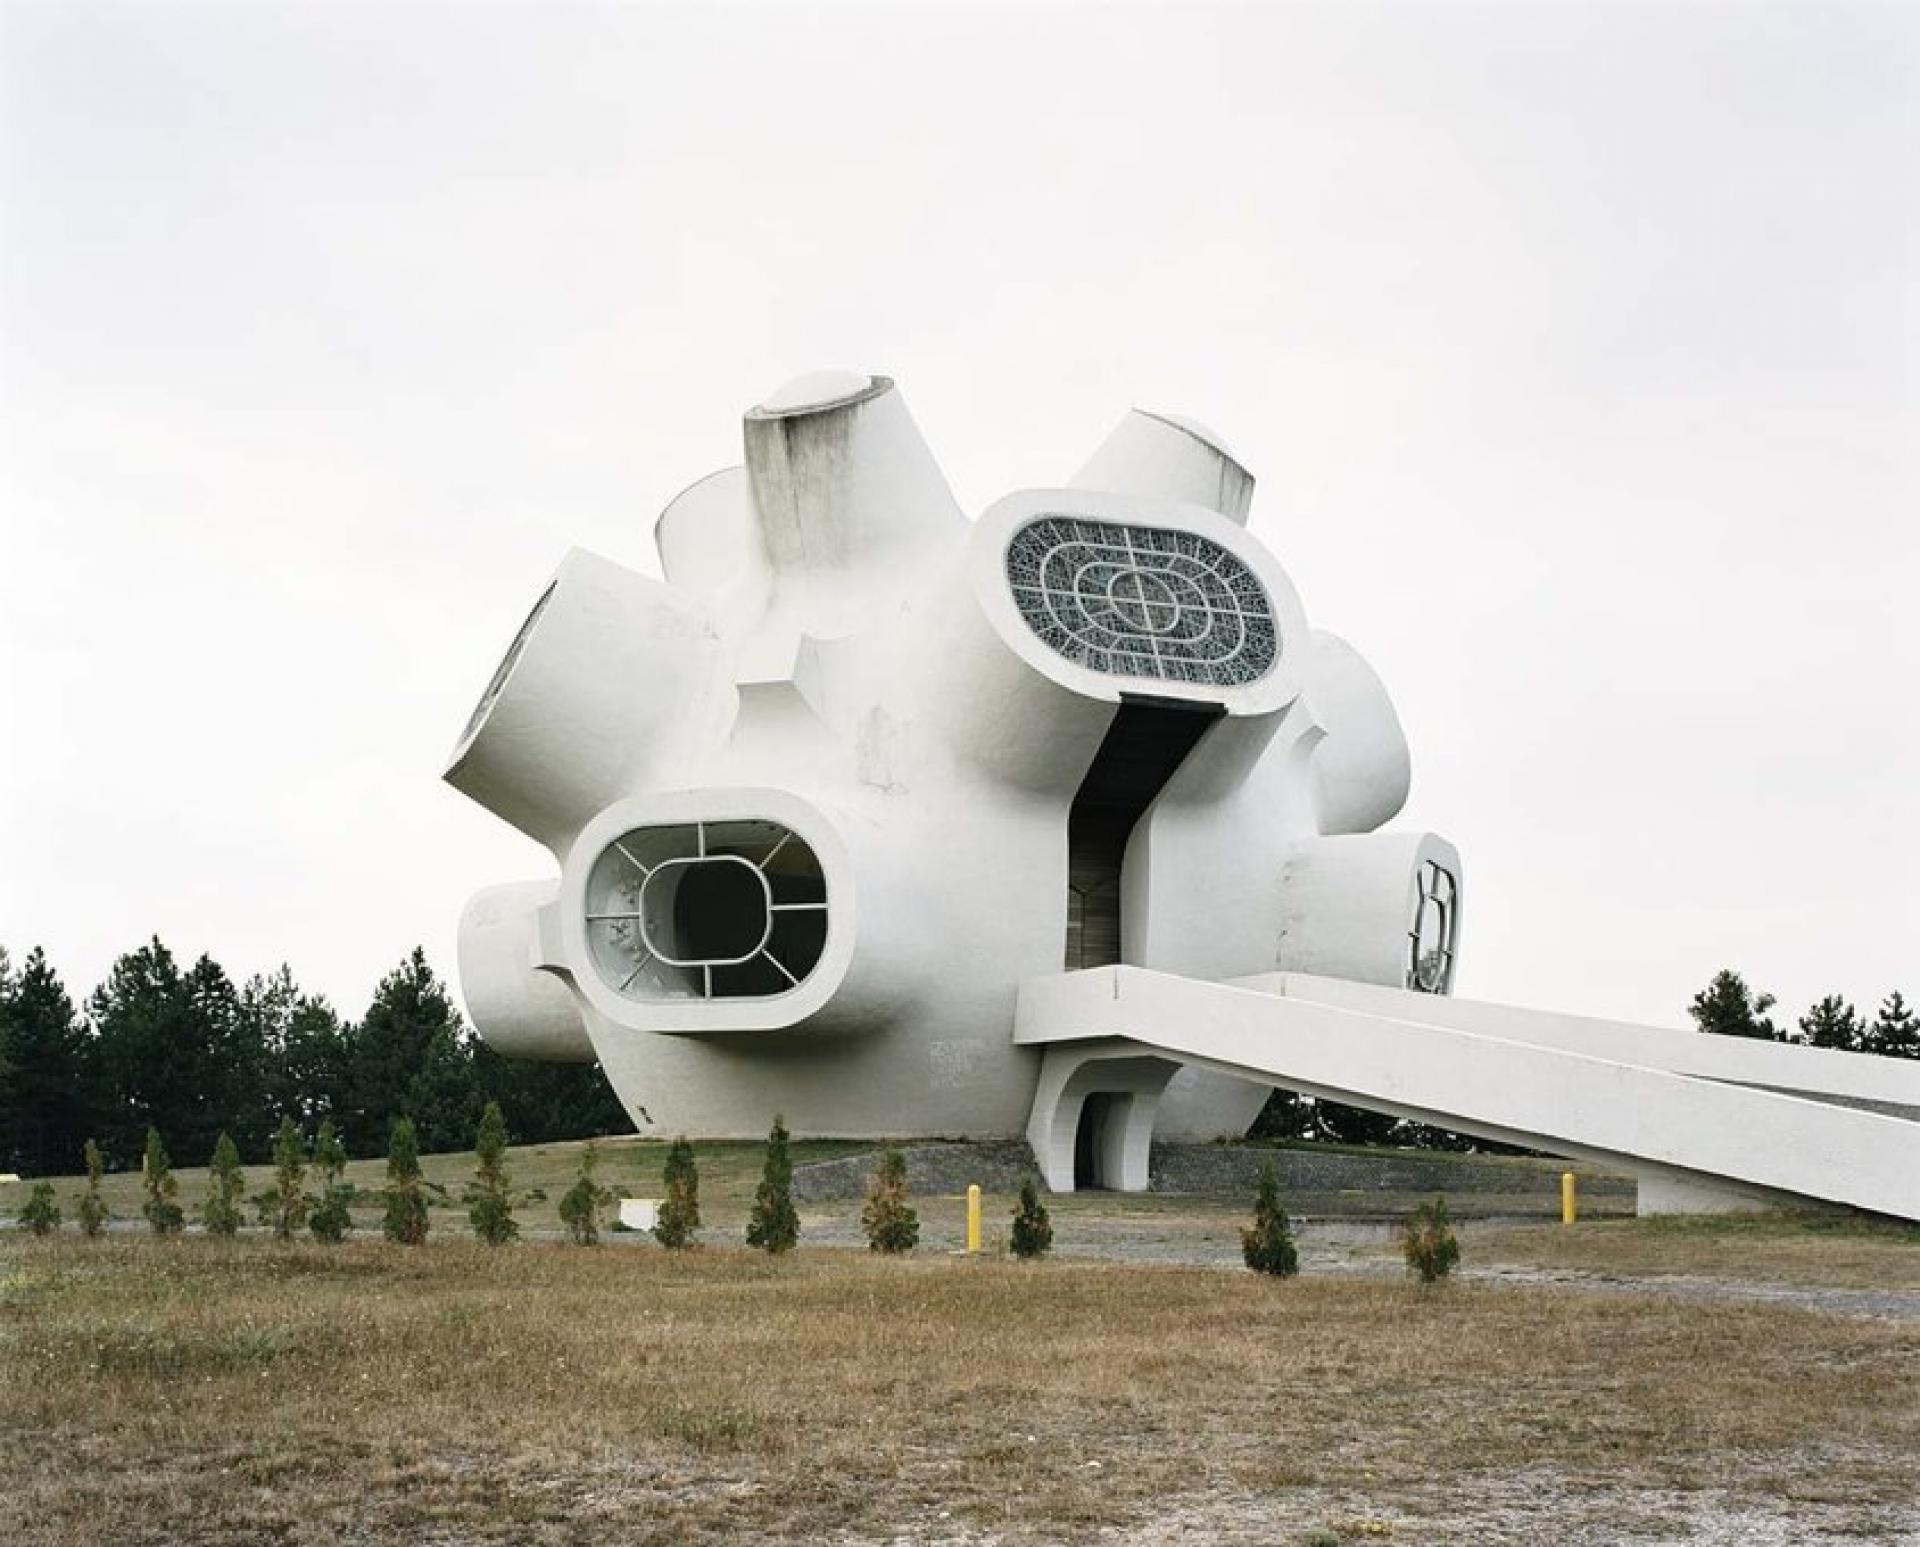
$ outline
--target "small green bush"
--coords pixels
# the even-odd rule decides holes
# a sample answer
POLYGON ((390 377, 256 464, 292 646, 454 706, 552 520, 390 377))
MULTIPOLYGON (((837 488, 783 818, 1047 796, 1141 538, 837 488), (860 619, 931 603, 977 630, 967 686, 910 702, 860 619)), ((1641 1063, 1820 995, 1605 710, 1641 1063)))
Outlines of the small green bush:
POLYGON ((209 1168, 209 1191, 199 1210, 205 1230, 211 1236, 232 1238, 241 1224, 245 1185, 236 1147, 228 1134, 221 1132, 209 1168))
POLYGON ((1291 1276, 1298 1272, 1297 1251, 1291 1233, 1289 1220, 1280 1198, 1275 1168, 1270 1160, 1263 1164, 1258 1181, 1253 1226, 1242 1229, 1243 1257, 1248 1269, 1275 1276, 1291 1276))
POLYGON ((800 1225, 791 1194, 792 1164, 788 1147, 790 1136, 781 1117, 776 1115, 769 1137, 762 1175, 751 1210, 746 1237, 748 1245, 776 1255, 795 1248, 800 1225))
POLYGON ((503 1117, 498 1103, 489 1101, 485 1107, 476 1138, 476 1181, 470 1186, 468 1216, 476 1237, 490 1245, 506 1245, 518 1236, 518 1226, 513 1217, 505 1155, 507 1144, 503 1117))
POLYGON ((36 1236, 44 1237, 58 1230, 63 1217, 56 1201, 53 1187, 50 1182, 42 1181, 35 1184, 19 1216, 21 1221, 36 1236))
POLYGON ((289 1115, 282 1119, 276 1134, 272 1157, 275 1170, 275 1183, 262 1205, 263 1223, 270 1224, 277 1240, 290 1242, 306 1223, 310 1203, 304 1188, 306 1161, 304 1143, 299 1129, 289 1115))
POLYGON ((158 1130, 149 1127, 143 1159, 143 1186, 145 1201, 142 1211, 155 1235, 179 1234, 184 1225, 184 1212, 176 1200, 178 1185, 171 1171, 169 1158, 158 1130))
POLYGON ((691 1143, 682 1135, 669 1148, 664 1167, 664 1198, 652 1230, 656 1240, 668 1249, 684 1249, 693 1245, 695 1234, 700 1224, 697 1165, 691 1143))
POLYGON ((916 1211, 909 1206, 905 1158, 898 1149, 889 1148, 881 1152, 861 1216, 871 1251, 887 1254, 901 1254, 912 1250, 918 1245, 919 1225, 916 1211))
POLYGON ((316 1135, 313 1160, 320 1192, 307 1224, 315 1239, 330 1243, 340 1243, 352 1229, 350 1206, 355 1193, 354 1187, 342 1180, 347 1156, 334 1122, 330 1118, 322 1120, 316 1135))
POLYGON ((1424 1284, 1434 1284, 1452 1272, 1460 1257, 1460 1249, 1443 1196, 1418 1205, 1404 1225, 1403 1252, 1409 1271, 1417 1275, 1424 1284))
POLYGON ((76 1203, 75 1213, 83 1233, 89 1239, 98 1238, 111 1214, 100 1191, 103 1167, 102 1157, 97 1145, 91 1138, 85 1142, 83 1153, 88 1180, 86 1187, 76 1203))
POLYGON ((411 1119, 403 1116, 397 1119, 391 1128, 385 1195, 383 1231, 388 1239, 403 1245, 423 1245, 429 1232, 429 1217, 420 1172, 417 1132, 411 1119))
POLYGON ((598 1157, 596 1145, 589 1140, 582 1152, 579 1177, 559 1201, 558 1213, 572 1243, 581 1246, 598 1245, 600 1215, 612 1195, 594 1180, 598 1157))
POLYGON ((1049 1213, 1040 1199, 1037 1187, 1033 1179, 1029 1177, 1023 1181, 1012 1223, 1010 1247, 1017 1259, 1028 1260, 1044 1255, 1052 1247, 1053 1233, 1049 1213))

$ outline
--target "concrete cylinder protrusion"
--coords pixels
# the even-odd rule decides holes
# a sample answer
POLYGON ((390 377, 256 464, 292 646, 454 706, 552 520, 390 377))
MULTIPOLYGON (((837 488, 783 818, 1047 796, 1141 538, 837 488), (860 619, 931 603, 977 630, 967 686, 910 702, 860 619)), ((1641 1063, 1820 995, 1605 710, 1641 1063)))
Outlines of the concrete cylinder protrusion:
POLYGON ((1213 431, 1183 416, 1156 414, 1134 408, 1070 481, 1071 487, 1165 499, 1203 506, 1246 525, 1256 480, 1213 431))
POLYGON ((1286 853, 1281 881, 1281 926, 1275 964, 1280 970, 1437 993, 1450 992, 1460 928, 1461 868, 1454 845, 1432 833, 1387 833, 1314 838, 1295 843, 1286 853))
POLYGON ((719 644, 706 608, 662 584, 587 551, 570 552, 520 629, 475 709, 443 777, 469 797, 558 854, 596 813, 642 784, 670 779, 684 750, 717 732, 706 720, 723 700, 713 686, 720 666, 719 644))
POLYGON ((655 523, 654 541, 667 583, 707 600, 722 628, 738 636, 749 632, 768 607, 773 577, 745 467, 732 467, 708 476, 685 489, 665 508, 655 523))
POLYGON ((746 470, 780 615, 794 630, 834 638, 868 622, 874 603, 897 592, 901 576, 925 572, 941 550, 964 539, 967 523, 941 470, 890 378, 826 371, 797 379, 745 414, 743 426, 746 470))
POLYGON ((1317 828, 1326 836, 1372 832, 1394 818, 1402 810, 1410 790, 1411 766, 1407 740, 1384 684, 1360 654, 1342 638, 1322 630, 1312 631, 1304 699, 1314 719, 1324 732, 1311 753, 1311 788, 1317 828))
POLYGON ((481 1038, 496 1052, 511 1058, 560 1063, 595 1062, 596 1054, 575 998, 559 978, 535 965, 541 955, 538 942, 539 912, 557 895, 557 880, 494 885, 473 896, 462 912, 457 939, 459 979, 470 1019, 481 1038))

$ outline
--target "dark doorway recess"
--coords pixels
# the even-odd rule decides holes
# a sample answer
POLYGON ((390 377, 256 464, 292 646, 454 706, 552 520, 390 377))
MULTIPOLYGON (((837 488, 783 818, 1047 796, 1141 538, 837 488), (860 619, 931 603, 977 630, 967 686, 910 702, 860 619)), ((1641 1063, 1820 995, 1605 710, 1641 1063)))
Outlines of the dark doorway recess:
POLYGON ((1221 706, 1129 695, 1124 698, 1075 796, 1069 815, 1069 890, 1064 965, 1067 970, 1114 964, 1121 960, 1121 873, 1128 839, 1137 821, 1211 725, 1225 713, 1221 706))
POLYGON ((1106 1188, 1101 1152, 1107 1122, 1112 1115, 1117 1100, 1111 1093, 1095 1092, 1087 1095, 1082 1106, 1076 1130, 1074 1160, 1074 1186, 1076 1191, 1081 1191, 1106 1188))

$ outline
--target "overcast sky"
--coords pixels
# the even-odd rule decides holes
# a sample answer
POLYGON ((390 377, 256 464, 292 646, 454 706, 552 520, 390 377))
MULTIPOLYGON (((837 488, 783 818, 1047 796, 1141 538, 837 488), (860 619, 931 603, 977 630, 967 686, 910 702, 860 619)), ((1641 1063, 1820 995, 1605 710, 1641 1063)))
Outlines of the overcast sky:
POLYGON ((457 911, 480 885, 553 872, 548 857, 438 780, 464 716, 552 565, 575 543, 652 571, 651 519, 683 485, 739 458, 739 414, 794 374, 834 365, 892 374, 971 513, 1014 488, 1062 482, 1130 404, 1194 415, 1218 428, 1260 478, 1252 524, 1297 582, 1311 620, 1354 641, 1392 690, 1415 752, 1410 824, 1455 840, 1467 869, 1460 993, 1675 1024, 1711 972, 1731 963, 1787 1001, 1920 991, 1920 528, 1915 371, 1920 7, 1677 6, 972 10, 73 3, 0 5, 0 434, 0 944, 44 945, 77 991, 150 934, 244 975, 285 962, 349 1013, 415 941, 450 975, 457 911))

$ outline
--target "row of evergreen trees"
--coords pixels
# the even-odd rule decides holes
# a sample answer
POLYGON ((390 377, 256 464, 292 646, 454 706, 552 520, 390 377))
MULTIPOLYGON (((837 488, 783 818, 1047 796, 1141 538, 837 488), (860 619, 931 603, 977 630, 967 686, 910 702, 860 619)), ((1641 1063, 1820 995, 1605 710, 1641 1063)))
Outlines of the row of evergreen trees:
MULTIPOLYGON (((342 1179, 347 1157, 331 1122, 323 1120, 310 1157, 290 1117, 274 1136, 272 1186, 250 1200, 277 1240, 291 1241, 305 1225, 318 1240, 338 1243, 351 1231, 355 1189, 342 1179), (309 1164, 319 1185, 317 1195, 307 1190, 309 1164)), ((475 1139, 476 1171, 468 1190, 468 1218, 477 1239, 498 1247, 518 1238, 506 1161, 507 1135, 500 1107, 487 1103, 475 1139)), ((793 1250, 799 1237, 788 1129, 775 1117, 746 1233, 747 1245, 777 1255, 793 1250)), ((382 1233, 398 1244, 422 1245, 430 1226, 415 1125, 403 1115, 390 1132, 382 1233)), ((905 1158, 897 1148, 880 1152, 861 1215, 870 1250, 891 1256, 911 1252, 919 1243, 919 1216, 910 1203, 905 1158)), ((1244 1263, 1255 1272, 1287 1278, 1298 1271, 1297 1249, 1271 1160, 1260 1173, 1252 1226, 1241 1231, 1244 1263)), ((691 1145, 683 1136, 670 1145, 663 1172, 664 1194, 652 1232, 661 1245, 678 1251, 694 1247, 700 1222, 698 1165, 691 1145)), ((1404 1251, 1409 1268, 1429 1284, 1451 1272, 1460 1254, 1443 1198, 1419 1206, 1404 1227, 1404 1251)), ((237 1148, 224 1132, 217 1139, 200 1216, 207 1235, 231 1238, 241 1226, 247 1193, 237 1148)), ((157 1235, 179 1234, 186 1220, 162 1137, 150 1128, 143 1153, 144 1218, 157 1235)), ((596 1149, 590 1141, 583 1151, 579 1176, 557 1208, 572 1244, 597 1245, 600 1219, 614 1196, 596 1181, 596 1149)), ((1052 1223, 1032 1178, 1024 1178, 1012 1221, 1009 1249, 1022 1261, 1044 1256, 1053 1245, 1052 1223)), ((99 1235, 110 1216, 100 1190, 102 1169, 99 1148, 90 1139, 84 1144, 88 1183, 74 1207, 85 1236, 99 1235)), ((37 1183, 20 1218, 36 1236, 59 1230, 62 1217, 50 1182, 37 1183)))
MULTIPOLYGON (((348 1155, 330 1119, 321 1122, 311 1154, 292 1118, 283 1118, 272 1145, 273 1183, 250 1198, 237 1146, 225 1131, 218 1136, 208 1168, 207 1192, 197 1211, 208 1236, 231 1238, 239 1232, 249 1202, 277 1240, 293 1241, 305 1226, 318 1241, 340 1242, 351 1232, 356 1188, 343 1179, 348 1155)), ((385 1209, 384 1234, 401 1244, 420 1244, 427 1238, 427 1203, 415 1126, 403 1115, 390 1130, 386 1188, 379 1194, 385 1209)), ((507 1188, 505 1125, 498 1104, 486 1104, 476 1140, 478 1166, 470 1194, 469 1217, 477 1236, 498 1245, 517 1234, 507 1188)), ((154 1235, 180 1234, 188 1222, 164 1140, 158 1129, 148 1129, 142 1155, 142 1215, 154 1235)), ((98 1237, 111 1217, 101 1189, 104 1166, 99 1146, 90 1138, 83 1145, 87 1181, 73 1208, 84 1236, 98 1237)), ((51 1181, 36 1182, 19 1218, 37 1236, 59 1230, 63 1218, 51 1181)))
POLYGON ((1738 972, 1723 969, 1691 1003, 1688 1011, 1699 1031, 1906 1059, 1920 1059, 1920 1019, 1897 990, 1890 992, 1870 1021, 1840 994, 1830 994, 1815 1002, 1790 1028, 1779 1025, 1771 1015, 1778 1002, 1773 995, 1752 989, 1738 972))
MULTIPOLYGON (((318 1241, 339 1242, 351 1231, 356 1190, 343 1176, 348 1156, 330 1119, 323 1119, 310 1155, 292 1118, 283 1118, 272 1145, 273 1183, 250 1199, 237 1147, 224 1131, 216 1140, 199 1217, 208 1236, 231 1238, 239 1232, 249 1201, 276 1239, 290 1242, 306 1226, 318 1241), (308 1190, 310 1170, 319 1191, 308 1190)), ((498 1247, 519 1237, 506 1161, 507 1132, 499 1104, 488 1102, 473 1142, 477 1166, 467 1197, 469 1222, 477 1239, 498 1247)), ((415 1124, 403 1115, 390 1131, 386 1186, 381 1193, 384 1235, 399 1244, 418 1245, 428 1239, 429 1217, 415 1124)), ((778 1255, 798 1244, 799 1220, 793 1197, 789 1131, 775 1117, 746 1234, 747 1245, 778 1255)), ((862 1217, 871 1250, 888 1254, 908 1253, 919 1244, 919 1220, 910 1204, 904 1155, 888 1147, 879 1156, 862 1217)), ((693 1247, 700 1224, 698 1168, 692 1146, 683 1135, 669 1147, 663 1172, 664 1194, 652 1232, 661 1245, 677 1251, 693 1247)), ((150 1127, 142 1150, 143 1216, 156 1235, 180 1234, 187 1220, 163 1137, 150 1127)), ((579 1176, 557 1206, 569 1238, 575 1245, 597 1245, 601 1218, 615 1196, 596 1181, 597 1151, 590 1141, 583 1150, 579 1176)), ((1052 1245, 1052 1226, 1030 1178, 1023 1185, 1013 1222, 1012 1250, 1021 1259, 1043 1255, 1052 1245)), ((73 1207, 85 1236, 98 1236, 111 1217, 100 1188, 103 1168, 100 1148, 89 1138, 83 1146, 88 1180, 73 1207)), ((63 1218, 50 1181, 34 1186, 20 1222, 38 1236, 59 1230, 63 1218)))
POLYGON ((186 967, 157 939, 119 958, 83 1007, 76 1005, 42 951, 35 948, 18 969, 0 948, 0 1170, 35 1176, 75 1172, 88 1136, 96 1138, 108 1169, 126 1169, 140 1162, 149 1128, 165 1133, 182 1165, 208 1164, 224 1131, 245 1163, 265 1162, 283 1122, 308 1132, 327 1122, 350 1157, 378 1156, 400 1114, 411 1116, 420 1145, 430 1152, 464 1147, 490 1100, 522 1141, 541 1142, 625 1131, 629 1122, 597 1066, 511 1063, 469 1033, 450 995, 417 947, 382 979, 360 1019, 344 1021, 324 997, 303 992, 287 967, 238 985, 208 956, 186 967))

